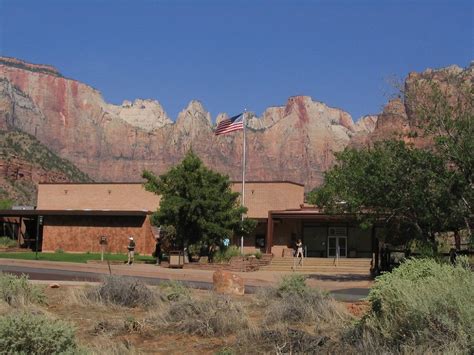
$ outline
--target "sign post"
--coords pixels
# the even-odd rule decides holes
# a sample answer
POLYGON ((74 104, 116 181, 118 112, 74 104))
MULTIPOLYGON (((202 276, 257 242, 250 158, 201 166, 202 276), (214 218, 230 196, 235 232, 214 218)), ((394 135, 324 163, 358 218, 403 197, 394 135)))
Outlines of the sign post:
POLYGON ((108 243, 107 241, 107 237, 105 236, 101 236, 100 239, 99 243, 101 247, 101 262, 105 261, 104 260, 104 251, 108 243))

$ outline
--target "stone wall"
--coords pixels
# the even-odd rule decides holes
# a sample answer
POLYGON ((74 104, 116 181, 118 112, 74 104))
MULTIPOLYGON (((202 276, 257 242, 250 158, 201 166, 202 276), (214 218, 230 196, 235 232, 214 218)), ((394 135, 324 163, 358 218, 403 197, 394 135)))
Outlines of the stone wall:
POLYGON ((142 254, 151 255, 155 248, 155 242, 150 223, 149 217, 139 216, 45 216, 43 224, 43 239, 42 250, 48 252, 53 252, 59 249, 68 252, 100 252, 101 248, 99 242, 101 236, 107 236, 108 240, 106 251, 113 253, 127 253, 128 237, 133 236, 136 243, 136 252, 142 254))

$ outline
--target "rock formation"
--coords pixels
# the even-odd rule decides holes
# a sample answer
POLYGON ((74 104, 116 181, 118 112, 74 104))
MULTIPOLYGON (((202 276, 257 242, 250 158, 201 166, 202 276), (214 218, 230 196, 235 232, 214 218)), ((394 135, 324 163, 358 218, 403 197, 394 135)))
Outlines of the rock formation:
POLYGON ((23 132, 17 131, 0 131, 0 200, 5 199, 9 199, 13 200, 15 204, 35 205, 37 185, 39 183, 64 182, 74 181, 79 182, 91 181, 88 177, 80 171, 70 162, 58 157, 33 137, 23 132))
MULTIPOLYGON (((9 58, 0 58, 0 130, 21 130, 34 136, 58 155, 70 161, 96 181, 140 181, 143 169, 148 169, 160 174, 181 160, 186 151, 192 148, 206 164, 236 180, 240 179, 241 170, 242 132, 216 137, 213 133, 213 122, 210 115, 199 101, 191 101, 174 122, 169 118, 159 102, 150 100, 125 101, 119 106, 106 103, 96 89, 75 80, 64 78, 54 67, 32 64, 9 58)), ((343 149, 348 145, 359 146, 381 139, 406 133, 412 128, 410 107, 405 100, 392 100, 380 115, 365 116, 355 124, 347 112, 337 108, 333 108, 306 96, 296 96, 288 99, 285 105, 266 109, 260 118, 249 112, 248 147, 248 165, 247 176, 249 180, 288 180, 305 183, 307 191, 321 183, 323 174, 334 162, 334 153, 343 149)), ((429 77, 445 80, 447 76, 465 74, 472 81, 472 66, 466 70, 454 68, 438 71, 431 70, 421 74, 412 74, 408 77, 405 90, 410 90, 412 82, 429 77)), ((225 112, 216 117, 217 122, 228 116, 225 112)))
POLYGON ((390 100, 384 108, 382 113, 378 115, 375 126, 372 131, 360 139, 351 141, 353 146, 358 146, 389 138, 402 139, 413 144, 418 147, 426 147, 431 145, 432 141, 421 132, 416 123, 417 113, 417 107, 424 105, 434 105, 437 103, 427 103, 425 95, 428 89, 431 91, 430 85, 433 83, 439 86, 442 91, 449 93, 450 97, 454 100, 453 104, 458 104, 462 100, 472 100, 472 96, 468 97, 461 97, 465 94, 459 91, 461 87, 471 87, 474 82, 474 64, 472 62, 470 66, 464 69, 455 65, 439 69, 428 69, 421 73, 411 72, 406 79, 401 98, 390 100))
MULTIPOLYGON (((0 129, 13 130, 17 129, 31 134, 59 155, 71 161, 80 169, 97 181, 139 181, 144 168, 160 174, 180 160, 190 147, 210 166, 234 179, 240 179, 241 152, 242 148, 240 132, 224 136, 214 136, 211 116, 199 101, 192 101, 178 116, 175 123, 170 119, 157 101, 145 100, 125 101, 120 107, 106 103, 98 91, 87 85, 62 76, 52 67, 26 63, 18 60, 3 58, 0 62, 0 129)), ((261 118, 249 113, 248 148, 248 168, 247 175, 249 180, 289 180, 305 183, 309 189, 322 182, 322 173, 333 164, 333 152, 343 150, 354 134, 363 135, 372 130, 371 123, 355 124, 349 114, 341 109, 333 108, 305 96, 291 97, 284 106, 267 108, 261 118)), ((217 122, 228 115, 219 114, 217 122)))

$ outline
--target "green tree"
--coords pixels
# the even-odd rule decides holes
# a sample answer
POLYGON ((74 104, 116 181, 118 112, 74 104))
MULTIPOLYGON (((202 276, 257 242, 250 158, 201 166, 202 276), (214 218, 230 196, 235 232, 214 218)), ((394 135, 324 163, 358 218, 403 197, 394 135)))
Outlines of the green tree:
POLYGON ((474 213, 474 186, 473 182, 474 172, 474 92, 469 71, 464 71, 449 75, 444 81, 426 80, 420 80, 416 82, 408 93, 406 98, 407 106, 412 118, 412 123, 425 139, 431 140, 437 154, 444 160, 446 165, 457 175, 458 180, 457 189, 451 192, 460 198, 461 203, 459 207, 463 212, 466 227, 470 234, 469 219, 474 213))
POLYGON ((144 188, 161 196, 160 206, 153 216, 153 223, 174 231, 174 246, 181 248, 197 243, 208 245, 215 244, 220 246, 225 238, 231 238, 234 233, 248 233, 249 225, 255 226, 255 221, 245 220, 243 225, 240 216, 248 210, 239 205, 239 193, 232 192, 229 178, 207 168, 191 150, 185 157, 181 163, 172 168, 166 173, 158 177, 149 171, 143 171, 143 177, 147 180, 144 188))
POLYGON ((383 141, 361 150, 347 148, 342 152, 336 154, 337 164, 325 174, 325 181, 321 188, 311 191, 308 202, 317 204, 333 212, 347 212, 357 214, 362 223, 372 223, 376 220, 385 222, 390 229, 405 237, 402 241, 417 238, 431 243, 435 247, 435 233, 456 228, 463 224, 463 215, 459 208, 459 199, 453 191, 458 188, 459 178, 456 173, 447 168, 442 158, 428 151, 413 148, 402 141, 383 141))
POLYGON ((0 200, 0 210, 3 209, 11 209, 13 205, 13 201, 9 199, 4 199, 0 200))

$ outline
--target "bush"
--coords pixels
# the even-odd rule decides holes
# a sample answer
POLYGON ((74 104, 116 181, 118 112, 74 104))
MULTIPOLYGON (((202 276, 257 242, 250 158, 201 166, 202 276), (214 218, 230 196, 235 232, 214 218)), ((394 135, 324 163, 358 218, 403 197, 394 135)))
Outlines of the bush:
POLYGON ((241 255, 239 247, 233 245, 229 247, 224 249, 225 250, 220 250, 216 252, 213 258, 214 262, 222 263, 223 262, 229 262, 231 258, 237 256, 241 255))
POLYGON ((262 254, 261 251, 256 251, 252 253, 248 253, 244 255, 247 257, 255 257, 256 259, 260 259, 262 258, 262 254))
POLYGON ((415 346, 428 347, 432 350, 441 352, 454 346, 461 352, 474 351, 474 276, 471 271, 461 266, 454 266, 447 264, 441 264, 432 259, 409 259, 392 272, 378 277, 368 297, 371 304, 371 310, 358 325, 355 332, 356 340, 368 335, 381 339, 389 346, 395 348, 406 346, 415 346))
POLYGON ((41 315, 34 315, 25 313, 0 317, 0 353, 17 354, 45 354, 70 353, 74 352, 77 348, 73 328, 65 322, 53 320, 41 315))
POLYGON ((26 275, 17 276, 10 274, 0 274, 0 301, 4 301, 11 306, 17 307, 22 305, 26 305, 32 303, 44 303, 45 297, 43 290, 39 287, 30 283, 26 275))
POLYGON ((231 298, 222 296, 212 296, 211 298, 200 300, 189 298, 180 300, 172 304, 163 318, 164 322, 168 324, 171 328, 187 333, 205 336, 226 335, 236 331, 248 325, 246 313, 241 305, 233 302, 231 298))
POLYGON ((292 275, 283 276, 278 285, 277 290, 280 295, 286 293, 293 293, 302 294, 308 289, 306 285, 306 276, 299 274, 290 274, 292 275))
POLYGON ((309 288, 302 293, 286 292, 276 298, 270 301, 265 313, 265 321, 267 324, 282 323, 312 323, 324 320, 333 324, 347 318, 345 312, 341 312, 337 304, 328 294, 317 289, 309 288))
POLYGON ((188 287, 184 284, 182 282, 173 280, 164 281, 159 284, 160 289, 164 292, 164 296, 165 300, 171 301, 175 301, 181 299, 190 297, 190 291, 188 287))
POLYGON ((1 237, 0 238, 0 247, 6 248, 10 248, 15 247, 17 246, 17 242, 15 240, 5 236, 1 237))
POLYGON ((116 276, 107 276, 100 286, 90 290, 87 294, 87 298, 94 301, 109 304, 113 304, 131 308, 140 306, 147 307, 155 304, 157 299, 154 293, 142 282, 136 279, 130 277, 116 276))
MULTIPOLYGON (((322 352, 322 348, 328 340, 327 336, 312 333, 299 328, 295 328, 280 324, 275 327, 270 328, 266 327, 257 327, 242 331, 237 338, 237 345, 238 353, 262 353, 291 354, 314 354, 322 352)), ((327 353, 333 353, 332 351, 327 353)))

